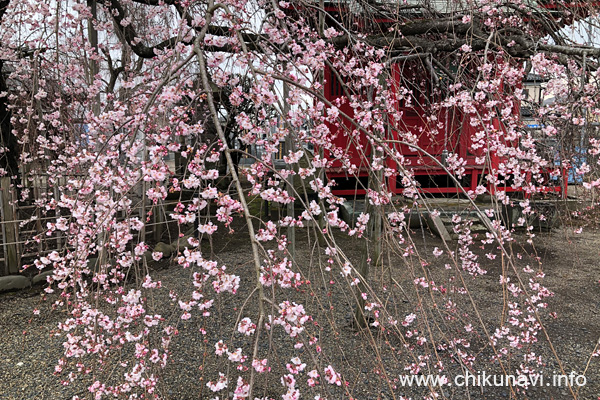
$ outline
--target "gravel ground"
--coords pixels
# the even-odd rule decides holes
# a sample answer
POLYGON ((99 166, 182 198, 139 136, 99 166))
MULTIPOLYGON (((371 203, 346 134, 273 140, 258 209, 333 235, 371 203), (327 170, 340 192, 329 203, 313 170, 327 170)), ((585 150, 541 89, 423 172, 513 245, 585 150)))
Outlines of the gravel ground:
MULTIPOLYGON (((322 368, 331 363, 342 373, 347 385, 341 388, 324 385, 322 391, 307 388, 305 375, 297 381, 304 398, 313 398, 316 393, 334 400, 348 394, 357 399, 397 399, 404 395, 419 399, 428 392, 424 389, 403 387, 397 381, 405 365, 416 357, 432 352, 431 348, 416 345, 415 338, 403 337, 392 330, 372 329, 357 331, 352 324, 353 292, 339 282, 340 272, 325 272, 326 258, 315 248, 314 237, 309 237, 306 230, 298 230, 297 261, 304 278, 312 282, 295 289, 267 293, 278 302, 285 298, 303 304, 308 312, 315 316, 314 324, 307 328, 311 336, 318 338, 322 353, 293 349, 294 342, 280 329, 273 329, 258 346, 259 358, 268 356, 274 373, 257 377, 255 396, 281 397, 285 391, 279 380, 291 358, 298 355, 312 368, 311 354, 322 368), (387 374, 392 384, 383 378, 387 374)), ((155 300, 160 314, 177 322, 178 333, 171 344, 172 359, 164 372, 160 393, 166 399, 201 399, 215 397, 205 386, 229 365, 230 380, 235 381, 240 373, 223 359, 214 357, 214 343, 223 338, 250 353, 253 339, 235 333, 234 327, 243 303, 255 285, 249 243, 241 227, 236 234, 215 236, 212 249, 217 260, 242 278, 237 296, 225 295, 217 297, 211 319, 194 315, 189 321, 180 321, 177 305, 166 297, 170 290, 177 290, 182 299, 192 291, 191 276, 194 270, 181 268, 168 260, 154 265, 156 279, 162 280, 163 288, 155 300), (206 336, 199 333, 202 328, 207 330, 206 336)), ((599 257, 600 233, 588 231, 576 236, 568 229, 538 234, 534 247, 514 245, 512 251, 523 254, 520 267, 535 262, 532 253, 541 259, 546 277, 543 283, 556 294, 549 300, 549 310, 557 313, 555 318, 543 313, 544 325, 565 371, 581 373, 586 369, 587 384, 579 389, 577 399, 600 399, 600 360, 590 357, 599 339, 600 314, 599 257)), ((64 311, 51 311, 51 302, 40 299, 40 287, 32 290, 0 294, 0 399, 66 399, 76 395, 87 397, 90 380, 78 380, 64 387, 53 373, 57 361, 62 355, 62 339, 53 335, 58 323, 68 317, 64 311), (33 315, 32 309, 39 309, 39 315, 33 315)), ((390 255, 381 269, 371 272, 371 283, 375 291, 385 302, 385 308, 401 318, 424 307, 433 310, 434 298, 418 298, 412 284, 414 269, 406 266, 399 255, 390 255)), ((470 322, 475 326, 469 351, 476 356, 474 371, 499 372, 498 364, 488 362, 492 352, 485 340, 467 296, 452 296, 465 321, 452 321, 431 310, 431 336, 440 344, 446 343, 455 327, 470 322)), ((492 331, 500 324, 504 302, 498 275, 503 273, 500 258, 492 261, 482 257, 482 266, 489 271, 486 276, 468 280, 468 287, 486 328, 492 331)), ((448 399, 492 399, 511 398, 516 394, 505 387, 474 387, 467 389, 449 386, 441 392, 448 399)), ((560 399, 573 398, 568 388, 549 386, 532 388, 518 397, 532 399, 560 399)), ((539 343, 529 349, 544 357, 545 382, 558 367, 545 338, 540 336, 539 343)), ((360 242, 336 233, 336 242, 351 260, 358 261, 361 255, 360 242)), ((434 247, 443 246, 439 238, 418 230, 415 234, 418 249, 429 256, 434 247)), ((430 259, 429 265, 422 267, 440 283, 451 276, 444 268, 444 257, 430 259)), ((439 356, 447 363, 446 375, 453 376, 463 371, 450 352, 441 350, 439 356)), ((240 313, 256 322, 257 306, 253 296, 240 313)), ((210 251, 207 242, 202 243, 205 254, 210 251)), ((521 361, 515 358, 512 367, 521 361)))

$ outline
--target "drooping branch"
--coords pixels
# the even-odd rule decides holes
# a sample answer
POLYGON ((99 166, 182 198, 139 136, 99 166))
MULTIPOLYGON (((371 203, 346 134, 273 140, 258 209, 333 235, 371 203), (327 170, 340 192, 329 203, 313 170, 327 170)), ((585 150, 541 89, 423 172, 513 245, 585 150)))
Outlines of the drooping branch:
POLYGON ((0 0, 0 21, 1 19, 5 13, 7 8, 10 3, 10 0, 0 0))
MULTIPOLYGON (((139 40, 139 37, 132 25, 122 23, 126 16, 125 10, 118 0, 97 0, 101 3, 108 7, 119 33, 135 54, 140 57, 148 59, 157 56, 155 52, 173 48, 179 43, 191 45, 195 42, 193 38, 187 41, 175 36, 154 45, 148 45, 139 40)), ((240 36, 244 41, 248 49, 254 51, 265 51, 261 44, 268 43, 267 39, 259 35, 245 32, 240 32, 240 36)), ((229 36, 230 28, 221 26, 211 25, 208 28, 206 33, 216 36, 229 36)), ((222 46, 203 46, 208 51, 216 51, 233 53, 240 50, 232 45, 224 45, 222 46)), ((158 5, 153 1, 145 2, 141 1, 136 2, 151 5, 158 5)), ((165 4, 174 4, 171 2, 165 2, 165 4)))
MULTIPOLYGON (((98 0, 99 3, 103 4, 109 9, 119 33, 131 48, 135 54, 142 58, 153 58, 156 54, 156 52, 174 47, 177 43, 181 42, 181 39, 177 37, 173 37, 165 40, 153 46, 149 46, 140 41, 133 26, 129 24, 123 24, 126 14, 125 10, 118 0, 98 0)), ((191 42, 186 44, 192 44, 191 42)))
MULTIPOLYGON (((463 21, 461 14, 425 19, 420 19, 409 22, 398 20, 388 32, 367 35, 365 41, 374 47, 388 50, 395 54, 415 51, 434 54, 453 53, 467 43, 473 51, 483 50, 490 45, 487 39, 491 33, 485 25, 483 16, 475 12, 468 22, 463 21)), ((493 45, 514 57, 526 59, 539 51, 560 54, 566 56, 584 56, 595 58, 600 57, 600 48, 575 47, 558 44, 553 45, 540 43, 540 38, 521 31, 517 34, 507 28, 507 32, 497 31, 492 35, 498 38, 493 45)), ((139 40, 136 30, 131 24, 122 24, 123 20, 127 17, 125 9, 119 0, 98 0, 109 9, 119 33, 135 54, 142 58, 153 58, 157 51, 172 48, 180 42, 190 46, 194 40, 184 41, 179 37, 172 37, 154 45, 149 45, 139 40)), ((553 12, 543 9, 508 7, 517 15, 527 19, 541 27, 541 31, 551 35, 556 43, 564 43, 556 33, 560 27, 551 17, 553 12)), ((268 48, 281 52, 289 52, 286 46, 276 46, 262 35, 237 30, 237 37, 243 41, 248 50, 263 52, 268 48)), ((338 48, 344 48, 357 41, 355 35, 347 30, 345 34, 328 40, 338 48)), ((221 37, 232 37, 232 32, 229 27, 224 26, 210 25, 205 33, 221 37)), ((240 51, 239 46, 227 44, 222 46, 204 46, 205 51, 217 51, 234 53, 240 51)), ((134 0, 135 3, 151 6, 172 5, 182 8, 172 0, 162 2, 157 0, 134 0)), ((371 13, 382 13, 386 10, 380 8, 371 13)), ((413 11, 421 7, 409 7, 413 11)), ((566 62, 566 58, 562 57, 562 63, 566 62)))

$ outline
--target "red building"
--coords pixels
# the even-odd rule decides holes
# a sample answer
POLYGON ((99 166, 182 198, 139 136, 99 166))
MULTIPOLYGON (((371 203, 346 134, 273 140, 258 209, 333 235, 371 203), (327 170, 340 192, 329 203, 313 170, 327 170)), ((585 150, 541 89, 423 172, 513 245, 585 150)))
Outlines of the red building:
MULTIPOLYGON (((511 171, 499 169, 502 159, 493 151, 488 152, 485 163, 480 162, 486 153, 484 148, 474 145, 477 132, 481 132, 481 127, 475 126, 470 121, 480 118, 478 111, 468 115, 458 107, 439 107, 434 105, 441 97, 438 87, 445 84, 442 72, 436 73, 430 63, 427 67, 425 60, 418 58, 390 64, 388 87, 398 99, 396 112, 401 113, 401 120, 388 119, 389 131, 386 138, 392 151, 398 151, 404 159, 403 166, 399 166, 391 157, 385 157, 384 165, 394 171, 404 168, 411 171, 421 192, 435 194, 456 194, 474 190, 482 184, 492 194, 499 190, 512 192, 521 191, 525 183, 519 182, 515 185, 511 171), (449 157, 458 157, 464 161, 458 184, 447 172, 446 167, 449 157), (419 151, 413 146, 394 142, 402 142, 407 134, 415 136, 419 151), (493 172, 499 182, 492 186, 485 177, 493 172), (408 86, 411 94, 405 94, 408 86), (441 80, 434 85, 433 79, 441 80)), ((326 66, 324 95, 328 101, 338 105, 339 110, 350 119, 340 117, 340 122, 328 124, 335 145, 341 150, 342 155, 326 152, 325 156, 330 159, 338 158, 326 172, 328 178, 336 181, 333 193, 339 196, 366 194, 372 161, 371 146, 364 132, 358 132, 354 123, 350 120, 355 117, 353 109, 345 97, 347 92, 339 80, 339 75, 326 66), (357 167, 349 172, 341 160, 357 167)), ((566 196, 564 180, 552 177, 549 170, 542 172, 545 191, 556 192, 566 196)), ((405 189, 400 176, 394 173, 384 179, 389 192, 399 194, 405 189)), ((506 128, 497 116, 486 122, 486 129, 496 132, 501 138, 506 128)), ((502 83, 496 100, 502 102, 504 97, 511 98, 509 85, 502 83)), ((326 8, 335 19, 345 14, 340 11, 340 4, 331 4, 326 8)), ((513 107, 513 116, 520 117, 520 106, 516 103, 513 107)), ((509 146, 519 146, 518 140, 503 142, 509 146)), ((384 29, 387 21, 375 21, 384 29)))

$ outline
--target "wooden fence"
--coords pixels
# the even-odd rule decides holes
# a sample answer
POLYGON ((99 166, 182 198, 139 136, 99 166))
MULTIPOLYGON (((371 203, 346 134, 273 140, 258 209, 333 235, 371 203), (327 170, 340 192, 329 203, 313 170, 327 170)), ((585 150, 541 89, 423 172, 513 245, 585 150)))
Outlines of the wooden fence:
MULTIPOLYGON (((0 277, 21 274, 23 264, 30 263, 36 258, 57 250, 63 250, 67 243, 65 234, 57 230, 50 236, 45 235, 48 223, 54 223, 61 214, 59 206, 52 210, 42 209, 50 196, 59 200, 59 187, 64 188, 70 179, 82 177, 78 175, 61 177, 59 181, 52 184, 57 179, 51 180, 47 174, 36 172, 28 172, 21 175, 21 186, 19 191, 9 177, 0 177, 0 277), (26 191, 29 196, 21 196, 26 191), (28 197, 25 201, 19 197, 28 197)), ((165 241, 169 239, 166 228, 169 221, 168 214, 179 202, 188 203, 184 200, 168 200, 153 204, 142 194, 146 192, 147 183, 142 181, 130 191, 135 199, 135 207, 132 213, 137 215, 145 222, 148 211, 152 211, 152 220, 145 223, 145 241, 165 241)), ((249 150, 253 157, 240 160, 240 166, 246 166, 254 162, 254 157, 259 158, 263 156, 264 146, 254 145, 249 150)), ((184 161, 169 158, 167 162, 171 171, 181 173, 184 161)), ((273 160, 276 165, 280 164, 284 154, 284 143, 281 141, 278 153, 273 160)), ((75 194, 73 190, 65 194, 75 194)), ((205 212, 210 212, 208 207, 205 212)), ((125 218, 124 214, 119 218, 125 218)))
MULTIPOLYGON (((48 223, 54 223, 61 214, 61 210, 58 206, 53 210, 43 211, 43 204, 37 202, 50 195, 58 200, 59 196, 58 186, 50 186, 48 176, 39 174, 27 180, 27 184, 18 191, 9 177, 0 177, 0 276, 17 275, 22 273, 22 265, 31 262, 36 258, 57 250, 63 250, 67 244, 65 234, 57 229, 51 236, 45 235, 48 223), (22 191, 29 191, 29 197, 28 201, 21 201, 18 197, 22 191)), ((164 234, 166 225, 165 210, 168 208, 173 209, 178 200, 160 202, 156 205, 149 202, 143 194, 146 185, 142 181, 134 191, 139 193, 133 213, 140 216, 141 220, 145 221, 148 211, 152 210, 152 220, 146 223, 144 231, 145 239, 157 242, 167 239, 164 234)), ((63 184, 69 178, 64 178, 63 184)), ((125 214, 118 217, 125 218, 125 214)))

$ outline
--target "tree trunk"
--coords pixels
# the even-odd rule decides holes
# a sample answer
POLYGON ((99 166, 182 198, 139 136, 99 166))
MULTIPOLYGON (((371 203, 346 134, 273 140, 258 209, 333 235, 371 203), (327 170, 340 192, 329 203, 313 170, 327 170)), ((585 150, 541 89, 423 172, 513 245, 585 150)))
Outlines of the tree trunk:
MULTIPOLYGON (((0 146, 5 147, 7 151, 0 157, 0 167, 7 171, 9 177, 18 176, 19 172, 18 154, 19 154, 17 141, 12 132, 11 113, 8 107, 8 97, 6 96, 0 98, 0 146)), ((2 71, 2 69, 4 62, 0 59, 0 92, 7 92, 8 89, 5 77, 2 71)))

